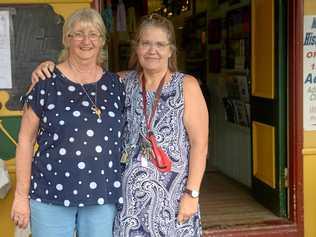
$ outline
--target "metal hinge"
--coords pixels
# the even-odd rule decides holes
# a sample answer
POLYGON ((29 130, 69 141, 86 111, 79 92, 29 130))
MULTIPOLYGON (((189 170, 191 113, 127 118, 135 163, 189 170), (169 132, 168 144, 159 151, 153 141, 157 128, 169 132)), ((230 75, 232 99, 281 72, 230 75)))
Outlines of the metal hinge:
POLYGON ((288 188, 289 183, 288 176, 288 168, 284 168, 284 184, 285 188, 288 188))

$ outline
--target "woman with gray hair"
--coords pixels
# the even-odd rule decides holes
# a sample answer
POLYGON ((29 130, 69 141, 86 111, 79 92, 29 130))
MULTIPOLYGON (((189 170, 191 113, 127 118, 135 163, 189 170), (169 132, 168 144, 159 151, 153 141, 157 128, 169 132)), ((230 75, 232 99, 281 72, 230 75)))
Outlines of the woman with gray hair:
POLYGON ((124 88, 117 75, 103 70, 102 66, 105 59, 102 49, 105 43, 106 30, 99 13, 91 9, 80 9, 69 16, 63 27, 63 39, 64 49, 55 68, 52 73, 52 80, 40 80, 24 98, 25 105, 19 135, 19 141, 16 153, 16 171, 17 181, 15 195, 11 215, 12 219, 19 227, 24 228, 31 222, 32 237, 72 237, 75 229, 79 236, 99 237, 104 236, 108 237, 112 236, 113 220, 116 213, 116 204, 122 203, 121 188, 121 168, 119 158, 121 153, 122 131, 125 122, 123 114, 125 97, 124 88), (33 153, 35 141, 39 145, 33 157, 33 153))

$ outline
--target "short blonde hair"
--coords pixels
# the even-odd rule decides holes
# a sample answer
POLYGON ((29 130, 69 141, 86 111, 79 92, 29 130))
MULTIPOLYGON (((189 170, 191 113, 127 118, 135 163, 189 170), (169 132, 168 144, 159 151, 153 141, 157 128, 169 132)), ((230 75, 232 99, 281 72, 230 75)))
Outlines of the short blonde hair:
MULTIPOLYGON (((100 35, 102 42, 102 46, 104 46, 106 41, 106 37, 107 31, 103 21, 100 15, 96 10, 89 8, 85 8, 74 11, 68 18, 67 18, 63 26, 63 36, 62 36, 64 48, 61 52, 58 59, 59 62, 63 62, 68 59, 69 55, 69 44, 68 39, 70 34, 71 34, 76 23, 79 23, 85 26, 90 25, 90 24, 96 27, 100 34, 100 35)), ((106 55, 104 51, 104 49, 101 49, 97 58, 97 64, 101 66, 103 66, 104 63, 106 59, 106 55)))
POLYGON ((133 69, 139 71, 143 70, 142 69, 138 59, 136 51, 138 44, 139 43, 142 31, 147 27, 156 27, 161 29, 165 32, 167 33, 168 41, 172 53, 171 56, 168 61, 168 67, 171 72, 173 72, 177 71, 177 64, 176 45, 176 41, 174 27, 172 22, 166 18, 158 14, 154 13, 143 17, 135 35, 135 39, 132 42, 131 49, 131 53, 128 65, 129 69, 133 69))

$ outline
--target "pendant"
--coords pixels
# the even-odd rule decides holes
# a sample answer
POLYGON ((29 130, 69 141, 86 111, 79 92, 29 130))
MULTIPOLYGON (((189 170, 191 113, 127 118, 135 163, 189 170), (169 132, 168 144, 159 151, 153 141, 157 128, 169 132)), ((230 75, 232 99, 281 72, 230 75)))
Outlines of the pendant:
POLYGON ((146 158, 148 160, 152 160, 153 156, 152 148, 151 144, 147 138, 144 138, 142 143, 141 146, 141 152, 142 156, 146 158))
POLYGON ((135 145, 127 145, 123 151, 122 154, 120 162, 123 164, 127 164, 129 161, 129 159, 131 155, 132 154, 135 147, 135 145))
POLYGON ((101 111, 102 113, 101 109, 94 105, 91 107, 91 108, 94 113, 98 116, 98 119, 102 118, 101 117, 101 111))
POLYGON ((128 162, 128 153, 125 149, 122 153, 121 159, 120 162, 124 164, 127 164, 128 162))

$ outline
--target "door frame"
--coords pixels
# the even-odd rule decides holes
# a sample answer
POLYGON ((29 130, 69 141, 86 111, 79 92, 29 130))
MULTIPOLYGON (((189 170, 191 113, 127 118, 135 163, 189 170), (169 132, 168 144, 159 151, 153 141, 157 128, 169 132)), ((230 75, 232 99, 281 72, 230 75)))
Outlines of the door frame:
POLYGON ((303 30, 304 8, 304 0, 288 0, 288 77, 289 81, 288 114, 289 118, 288 125, 288 132, 289 186, 288 190, 289 194, 289 208, 288 213, 289 215, 288 222, 277 222, 267 223, 263 226, 237 227, 224 230, 214 230, 210 229, 204 230, 204 236, 221 237, 240 237, 244 236, 267 237, 281 237, 286 236, 291 237, 304 236, 304 223, 303 200, 303 157, 302 153, 303 145, 303 64, 303 30))

